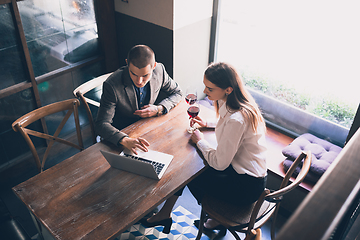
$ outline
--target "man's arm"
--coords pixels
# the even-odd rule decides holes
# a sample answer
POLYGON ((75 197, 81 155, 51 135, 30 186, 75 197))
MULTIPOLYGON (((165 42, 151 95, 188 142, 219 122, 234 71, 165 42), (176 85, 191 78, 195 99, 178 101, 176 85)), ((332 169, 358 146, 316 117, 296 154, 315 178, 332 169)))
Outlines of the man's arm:
POLYGON ((165 69, 164 65, 160 63, 157 64, 162 67, 160 68, 163 72, 162 77, 163 75, 163 81, 160 92, 161 91, 167 95, 164 99, 159 102, 158 106, 162 106, 166 109, 164 109, 164 113, 168 112, 179 103, 182 99, 183 95, 182 91, 180 87, 168 74, 165 69))
MULTIPOLYGON (((115 145, 122 145, 126 148, 137 154, 136 149, 140 149, 143 151, 148 151, 147 147, 151 144, 147 140, 140 137, 138 138, 132 138, 122 132, 112 125, 115 114, 116 107, 119 100, 114 88, 110 83, 104 81, 103 87, 103 91, 100 102, 100 107, 98 111, 98 115, 95 124, 95 130, 101 137, 115 145)), ((126 108, 125 104, 123 107, 126 108)))
POLYGON ((136 110, 134 113, 134 115, 137 115, 141 117, 142 118, 152 117, 156 116, 160 116, 164 114, 166 109, 165 108, 164 106, 160 105, 154 105, 151 104, 143 106, 140 110, 136 110))
POLYGON ((159 63, 158 62, 154 74, 155 79, 149 81, 157 81, 159 85, 159 92, 157 92, 157 98, 155 102, 156 105, 152 104, 145 105, 141 109, 134 112, 134 114, 139 116, 143 118, 158 116, 165 114, 168 112, 180 102, 182 98, 182 91, 179 86, 167 73, 163 64, 159 63))
POLYGON ((116 102, 117 100, 116 95, 114 91, 110 85, 104 82, 103 87, 103 91, 100 102, 100 105, 95 123, 95 129, 96 133, 106 140, 111 142, 116 145, 118 145, 121 139, 127 136, 126 134, 120 131, 112 125, 114 115, 115 115, 116 102))

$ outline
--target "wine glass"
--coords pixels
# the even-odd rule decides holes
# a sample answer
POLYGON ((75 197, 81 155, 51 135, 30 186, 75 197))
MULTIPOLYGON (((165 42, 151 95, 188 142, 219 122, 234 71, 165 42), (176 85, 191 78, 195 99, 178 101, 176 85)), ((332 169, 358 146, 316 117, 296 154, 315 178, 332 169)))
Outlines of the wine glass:
MULTIPOLYGON (((198 116, 200 109, 199 105, 197 105, 199 104, 195 102, 189 106, 187 110, 188 116, 189 114, 190 119, 195 117, 198 116)), ((193 127, 189 126, 190 127, 186 130, 190 133, 194 133, 192 132, 197 128, 193 126, 195 125, 191 126, 193 127)))
POLYGON ((190 105, 194 104, 197 100, 197 92, 195 88, 189 87, 188 89, 187 87, 185 98, 186 102, 190 105))

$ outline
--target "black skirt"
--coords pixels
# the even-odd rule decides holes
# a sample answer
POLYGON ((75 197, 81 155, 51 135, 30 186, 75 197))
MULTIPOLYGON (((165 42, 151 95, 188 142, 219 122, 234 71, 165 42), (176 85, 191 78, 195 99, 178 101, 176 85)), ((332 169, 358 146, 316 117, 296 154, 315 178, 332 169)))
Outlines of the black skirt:
POLYGON ((239 174, 235 171, 231 165, 223 171, 219 171, 212 168, 211 167, 207 169, 201 174, 187 185, 189 189, 194 196, 200 205, 202 199, 205 194, 213 196, 234 204, 241 205, 249 204, 255 202, 259 197, 263 191, 266 185, 267 177, 259 178, 255 177, 245 174, 239 174))

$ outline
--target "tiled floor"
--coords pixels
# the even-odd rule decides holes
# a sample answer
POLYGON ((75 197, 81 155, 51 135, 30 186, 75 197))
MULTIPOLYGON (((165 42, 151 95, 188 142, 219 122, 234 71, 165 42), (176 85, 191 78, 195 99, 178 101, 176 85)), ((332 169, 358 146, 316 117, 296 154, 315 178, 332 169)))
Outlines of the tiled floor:
POLYGON ((169 234, 162 233, 163 227, 161 226, 151 228, 147 228, 143 226, 143 225, 139 223, 135 224, 129 229, 117 237, 118 240, 135 239, 142 239, 146 240, 147 239, 151 240, 158 239, 169 239, 173 240, 178 239, 195 239, 197 233, 197 229, 195 227, 192 223, 198 217, 183 207, 179 205, 174 211, 173 209, 172 215, 173 223, 169 234))

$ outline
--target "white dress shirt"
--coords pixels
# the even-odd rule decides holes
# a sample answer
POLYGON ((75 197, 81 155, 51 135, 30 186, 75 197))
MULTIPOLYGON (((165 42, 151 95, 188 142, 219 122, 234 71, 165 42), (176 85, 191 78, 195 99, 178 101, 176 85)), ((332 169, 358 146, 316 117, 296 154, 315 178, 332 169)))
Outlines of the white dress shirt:
MULTIPOLYGON (((219 114, 220 118, 217 122, 215 129, 216 138, 218 144, 216 149, 212 148, 206 140, 202 140, 198 141, 197 146, 200 149, 209 165, 216 170, 224 170, 231 165, 238 174, 247 174, 256 177, 264 177, 267 175, 266 160, 266 151, 265 130, 261 126, 255 134, 249 122, 248 124, 240 111, 229 112, 224 101, 219 101, 219 114)), ((211 127, 212 123, 208 121, 208 127, 211 127)))

